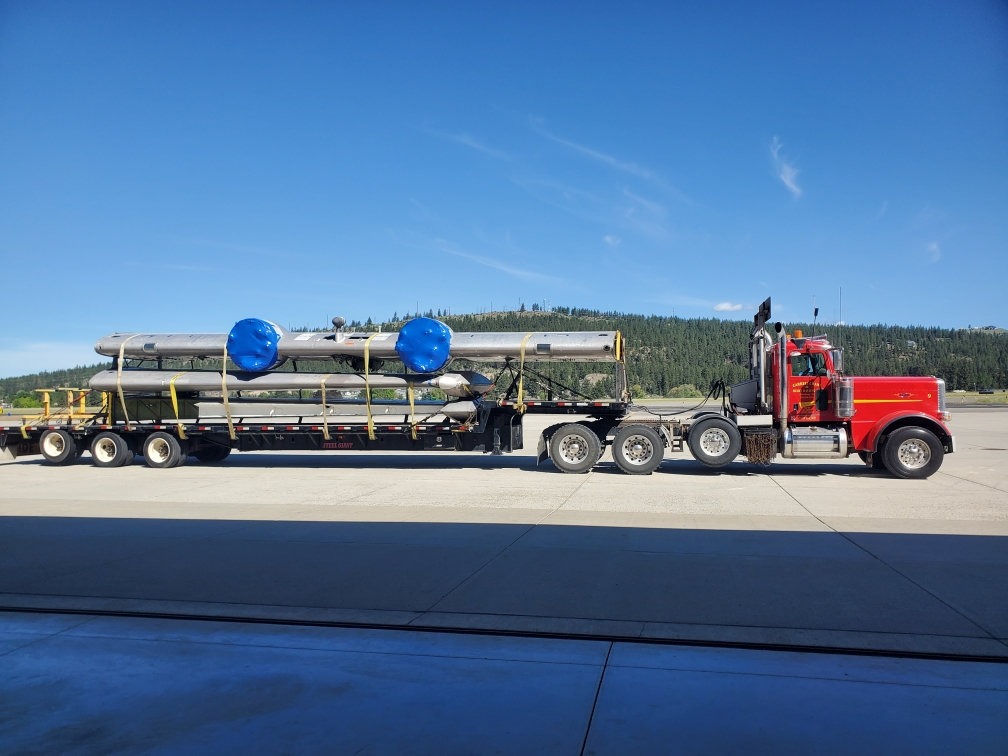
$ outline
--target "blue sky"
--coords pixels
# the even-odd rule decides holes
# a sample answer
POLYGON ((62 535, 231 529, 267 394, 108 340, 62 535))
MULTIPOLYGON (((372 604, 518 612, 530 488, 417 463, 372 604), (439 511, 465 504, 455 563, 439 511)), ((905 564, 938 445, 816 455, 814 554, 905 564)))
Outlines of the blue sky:
POLYGON ((241 317, 264 317, 286 326, 323 325, 334 315, 379 319, 415 310, 486 311, 536 302, 650 314, 747 319, 767 295, 781 320, 809 320, 815 300, 822 322, 1008 326, 1008 3, 992 0, 823 3, 667 3, 63 2, 0 2, 0 286, 7 295, 0 340, 0 377, 97 361, 93 341, 111 331, 226 331, 241 317))

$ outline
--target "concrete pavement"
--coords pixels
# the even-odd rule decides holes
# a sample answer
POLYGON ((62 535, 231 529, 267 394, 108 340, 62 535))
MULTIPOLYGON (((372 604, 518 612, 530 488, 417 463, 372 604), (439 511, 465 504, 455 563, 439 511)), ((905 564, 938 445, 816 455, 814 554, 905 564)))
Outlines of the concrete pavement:
POLYGON ((317 617, 340 622, 612 635, 1008 656, 1008 465, 1004 411, 958 410, 953 420, 961 449, 928 481, 897 480, 852 460, 819 463, 779 462, 765 469, 738 462, 715 474, 686 457, 669 458, 652 477, 625 476, 606 460, 589 475, 567 475, 534 466, 532 452, 501 457, 453 454, 235 454, 222 466, 98 469, 84 462, 59 469, 29 457, 0 467, 0 606, 80 609, 113 608, 213 616, 317 617))
POLYGON ((7 753, 372 753, 459 754, 463 753, 636 754, 744 752, 805 753, 1002 753, 1008 738, 1008 668, 1003 664, 646 645, 638 643, 247 624, 243 623, 0 613, 0 751, 7 753))
POLYGON ((751 650, 759 645, 1008 659, 1008 425, 1004 411, 962 410, 952 418, 959 451, 928 481, 899 481, 851 460, 823 463, 778 462, 766 469, 739 463, 714 474, 684 456, 671 457, 650 478, 624 476, 606 458, 590 475, 565 475, 534 466, 534 424, 525 435, 532 451, 504 457, 449 454, 241 454, 221 466, 100 469, 85 463, 55 469, 28 457, 0 466, 0 607, 40 610, 0 615, 0 751, 216 751, 256 743, 265 751, 626 753, 717 750, 737 746, 789 751, 894 750, 921 752, 997 752, 1006 740, 1005 664, 751 650), (192 617, 335 623, 344 627, 304 627, 195 621, 192 617), (748 646, 740 649, 651 646, 648 639, 748 646), (145 613, 163 618, 60 615, 59 611, 145 613), (432 632, 444 628, 490 632, 487 636, 432 632), (505 637, 492 632, 516 631, 555 637, 505 637))

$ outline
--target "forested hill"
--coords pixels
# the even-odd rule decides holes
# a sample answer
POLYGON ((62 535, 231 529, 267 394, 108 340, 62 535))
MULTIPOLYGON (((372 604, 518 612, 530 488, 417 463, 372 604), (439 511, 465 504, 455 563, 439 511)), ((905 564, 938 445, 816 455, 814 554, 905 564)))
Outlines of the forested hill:
MULTIPOLYGON (((609 313, 559 307, 549 312, 539 310, 467 315, 426 314, 440 319, 457 331, 548 331, 621 330, 628 346, 627 373, 635 394, 656 396, 687 395, 691 386, 705 392, 713 381, 737 382, 747 377, 749 322, 609 313)), ((1008 333, 1002 330, 954 330, 931 327, 867 326, 819 327, 814 330, 810 324, 787 323, 788 329, 802 328, 806 335, 826 332, 834 343, 845 348, 845 368, 848 375, 935 375, 945 378, 949 389, 1008 388, 1008 333)), ((0 380, 0 400, 9 401, 19 392, 30 392, 39 387, 86 386, 88 378, 106 365, 94 365, 0 380)), ((606 372, 597 365, 550 365, 551 376, 570 385, 577 384, 592 395, 604 393, 605 383, 594 386, 584 376, 606 372)), ((406 321, 406 317, 383 323, 350 323, 349 327, 361 330, 396 330, 406 321)), ((301 326, 290 330, 317 330, 301 326)))
MULTIPOLYGON (((737 321, 649 316, 559 308, 551 312, 511 312, 487 315, 446 316, 439 318, 458 331, 512 331, 621 330, 628 346, 627 368, 629 385, 639 385, 647 395, 670 396, 674 388, 691 385, 705 391, 712 381, 722 379, 728 384, 748 378, 748 339, 752 321, 737 321)), ((849 375, 934 375, 945 378, 949 389, 1008 388, 1008 332, 1001 330, 956 330, 933 327, 867 326, 814 327, 808 323, 785 323, 789 333, 801 328, 806 336, 827 334, 835 346, 845 347, 845 372, 849 375)))

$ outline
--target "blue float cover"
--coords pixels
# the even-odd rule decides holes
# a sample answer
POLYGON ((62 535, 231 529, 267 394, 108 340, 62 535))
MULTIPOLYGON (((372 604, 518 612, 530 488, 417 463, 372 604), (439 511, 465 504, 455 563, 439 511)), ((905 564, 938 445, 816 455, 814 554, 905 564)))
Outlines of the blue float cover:
POLYGON ((275 324, 256 318, 247 318, 236 323, 228 334, 227 345, 228 354, 237 366, 242 370, 258 372, 268 370, 278 364, 278 342, 281 336, 275 324))
POLYGON ((421 317, 410 320, 400 329, 395 349, 399 357, 408 368, 419 373, 430 373, 441 369, 449 360, 452 331, 447 325, 435 319, 421 317))

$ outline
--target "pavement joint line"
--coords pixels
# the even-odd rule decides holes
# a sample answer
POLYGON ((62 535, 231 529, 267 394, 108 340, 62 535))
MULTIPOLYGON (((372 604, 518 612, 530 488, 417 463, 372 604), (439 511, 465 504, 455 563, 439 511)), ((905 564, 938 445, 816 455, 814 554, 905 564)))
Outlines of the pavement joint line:
POLYGON ((1002 687, 983 687, 909 682, 821 675, 811 675, 792 673, 759 672, 750 670, 741 671, 719 668, 668 666, 652 666, 637 664, 619 664, 614 666, 620 669, 663 670, 689 673, 693 672, 706 674, 745 677, 752 677, 823 681, 914 688, 930 688, 994 692, 1008 692, 1008 680, 1002 687))
POLYGON ((580 755, 584 756, 585 751, 592 728, 594 718, 601 690, 609 664, 610 657, 614 646, 614 642, 610 641, 606 656, 601 669, 591 709, 589 715, 581 748, 580 755))
MULTIPOLYGON (((191 637, 164 637, 133 635, 105 634, 96 632, 73 637, 161 644, 162 643, 187 644, 198 646, 222 646, 242 648, 267 649, 285 651, 290 650, 323 653, 405 657, 475 660, 480 661, 503 661, 519 664, 540 664, 560 666, 597 666, 593 662, 556 659, 543 659, 521 658, 513 656, 488 656, 484 654, 459 654, 412 651, 386 651, 361 648, 343 648, 307 645, 289 645, 265 643, 239 642, 231 640, 202 640, 191 637)), ((68 628, 58 632, 40 636, 29 643, 12 651, 17 651, 35 643, 41 642, 66 633, 72 628, 68 628)), ((91 618, 73 627, 91 623, 98 618, 91 618)), ((587 640, 588 643, 601 643, 606 641, 597 641, 587 640)), ((216 620, 183 620, 212 622, 216 620)), ((413 632, 408 629, 400 632, 413 632)), ((342 629, 356 629, 350 627, 342 629)))
MULTIPOLYGON (((436 607, 454 592, 470 581, 505 553, 520 540, 542 524, 569 502, 574 495, 584 486, 592 474, 590 469, 582 481, 576 486, 571 491, 563 500, 552 509, 539 516, 535 522, 530 524, 509 543, 504 546, 491 556, 482 564, 433 602, 422 614, 426 614, 435 611, 436 607)), ((412 625, 413 621, 407 623, 412 625)))
POLYGON ((981 482, 962 477, 961 476, 939 470, 937 474, 963 482, 972 484, 993 491, 1004 494, 1008 494, 1008 492, 996 485, 981 482))
POLYGON ((814 513, 787 489, 782 486, 775 476, 771 475, 771 479, 785 495, 792 499, 795 503, 830 531, 837 535, 891 571, 919 589, 984 633, 988 639, 1007 645, 992 632, 967 614, 897 568, 852 538, 846 533, 838 530, 814 513))
MULTIPOLYGON (((558 631, 539 628, 499 628, 438 624, 410 624, 330 618, 326 619, 282 616, 274 614, 232 614, 180 607, 175 610, 101 607, 97 608, 15 604, 0 604, 0 612, 159 618, 196 621, 327 627, 399 629, 406 631, 514 635, 550 638, 555 637, 584 640, 611 640, 678 645, 721 646, 786 650, 821 649, 828 653, 850 653, 854 646, 823 643, 801 644, 787 641, 739 640, 718 641, 708 637, 644 635, 645 627, 653 621, 640 620, 641 628, 636 634, 577 630, 558 631)), ((747 630, 785 630, 817 633, 920 637, 919 634, 895 631, 857 630, 795 626, 781 627, 766 625, 721 625, 720 627, 747 630)), ((865 651, 874 655, 922 655, 972 660, 993 658, 1008 663, 1008 656, 965 654, 959 652, 919 651, 908 649, 888 651, 879 647, 866 647, 865 651)), ((441 614, 469 617, 492 617, 506 616, 529 620, 554 620, 595 623, 616 621, 585 617, 553 617, 546 615, 505 615, 475 612, 441 612, 441 614)), ((978 636, 941 634, 927 634, 927 638, 989 641, 991 639, 978 636)), ((674 624, 695 627, 710 627, 708 623, 680 622, 674 624)), ((421 613, 410 622, 424 622, 427 613, 421 613)), ((247 605, 229 603, 220 605, 240 608, 247 605)), ((277 605, 277 609, 298 608, 277 605)), ((1000 645, 1006 639, 995 639, 1000 645)), ((634 625, 639 621, 626 620, 634 625)))
MULTIPOLYGON (((24 644, 0 654, 2 656, 21 651, 41 642, 47 641, 53 638, 67 633, 72 630, 76 629, 93 621, 94 617, 83 617, 80 621, 73 624, 68 627, 52 632, 46 632, 40 633, 34 638, 24 644)), ((5 611, 1 607, 0 611, 5 611)))
POLYGON ((1008 656, 947 652, 861 648, 808 644, 793 644, 765 642, 641 637, 598 633, 583 633, 471 628, 297 619, 283 619, 219 615, 211 616, 162 612, 51 608, 30 608, 0 605, 0 612, 34 614, 85 615, 89 617, 146 618, 182 621, 232 623, 237 624, 382 630, 498 637, 624 643, 642 645, 790 652, 849 656, 1008 664, 1008 656))

